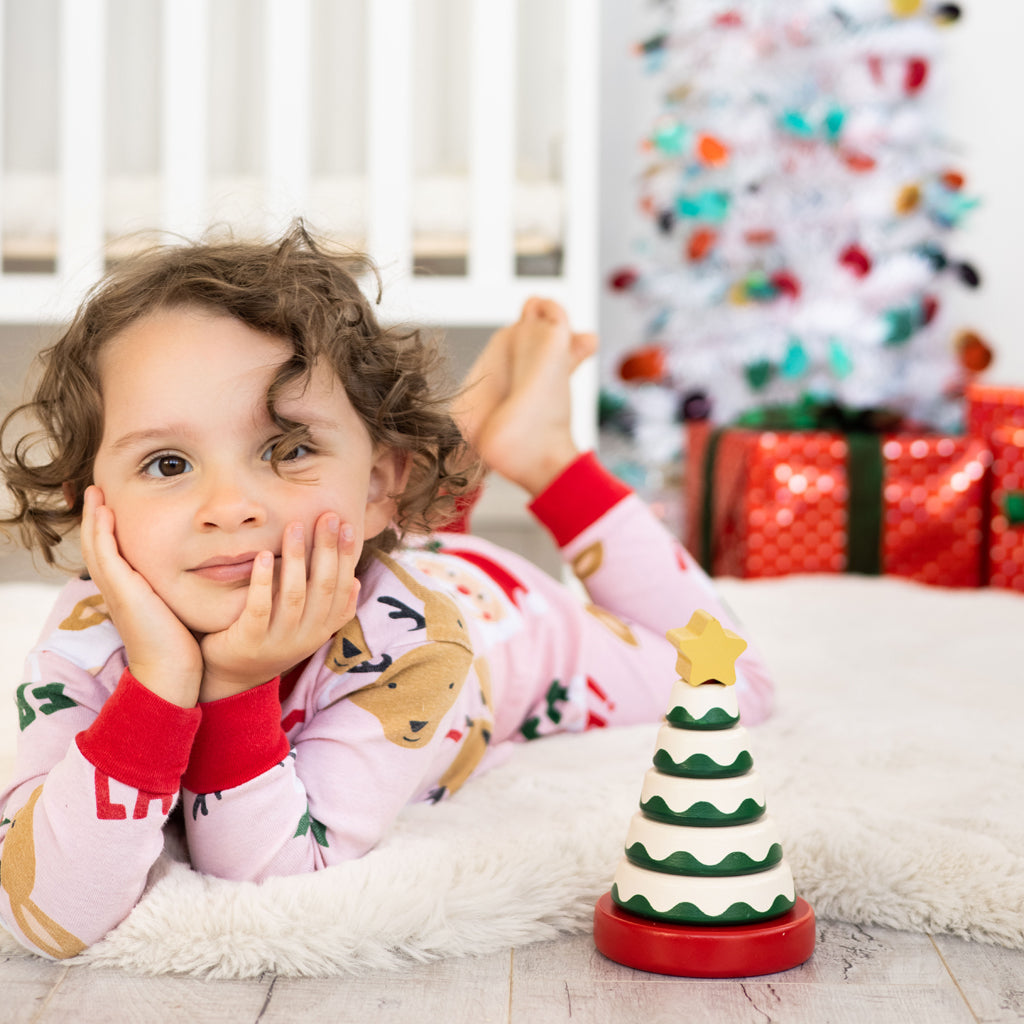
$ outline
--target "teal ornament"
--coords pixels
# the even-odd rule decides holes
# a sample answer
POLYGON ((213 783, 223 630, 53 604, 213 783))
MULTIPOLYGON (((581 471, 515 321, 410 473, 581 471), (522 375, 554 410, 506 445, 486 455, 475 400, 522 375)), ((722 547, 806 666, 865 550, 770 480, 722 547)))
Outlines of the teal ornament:
POLYGON ((773 300, 779 293, 779 289, 765 273, 758 271, 749 275, 744 282, 744 291, 747 297, 756 302, 767 302, 773 300))
POLYGON ((824 121, 824 127, 827 139, 831 142, 835 142, 841 133, 846 117, 846 112, 841 108, 836 106, 831 108, 826 115, 824 121))
POLYGON ((676 211, 679 216, 684 218, 697 219, 710 223, 719 224, 725 220, 729 210, 730 197, 728 192, 716 190, 707 190, 697 195, 681 195, 676 198, 676 211))
POLYGON ((901 308, 887 311, 884 315, 887 327, 887 332, 884 344, 892 346, 904 343, 913 335, 919 320, 919 313, 913 308, 901 308))
POLYGON ((853 361, 848 353, 838 340, 830 339, 829 347, 828 362, 833 375, 840 380, 844 379, 852 373, 854 369, 853 361))
POLYGON ((945 198, 930 211, 932 218, 941 228, 951 229, 958 227, 966 215, 978 205, 978 200, 968 199, 957 197, 945 198))
POLYGON ((747 365, 744 370, 747 381, 752 390, 760 392, 771 380, 775 373, 775 366, 767 359, 761 359, 747 365))
POLYGON ((676 197, 675 204, 675 208, 678 215, 682 218, 694 219, 699 217, 701 209, 700 203, 698 197, 690 196, 684 194, 676 197))
POLYGON ((781 376, 791 380, 802 376, 807 373, 810 365, 810 359, 799 339, 793 338, 790 342, 780 368, 781 376))
POLYGON ((726 218, 730 205, 730 196, 728 192, 720 191, 705 191, 701 196, 702 217, 712 223, 721 224, 726 218))
POLYGON ((653 140, 655 147, 662 153, 672 156, 680 155, 687 147, 690 140, 691 132, 683 125, 677 122, 665 122, 657 127, 654 133, 653 140))
POLYGON ((785 131, 799 138, 806 139, 812 138, 815 133, 815 129, 808 119, 800 112, 795 110, 786 110, 780 117, 780 125, 785 131))

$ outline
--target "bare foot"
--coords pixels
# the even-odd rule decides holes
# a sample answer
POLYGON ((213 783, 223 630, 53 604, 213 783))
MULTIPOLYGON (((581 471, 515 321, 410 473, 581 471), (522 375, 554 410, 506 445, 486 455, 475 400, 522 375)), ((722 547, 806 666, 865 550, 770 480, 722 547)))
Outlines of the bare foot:
MULTIPOLYGON (((477 419, 472 441, 486 465, 536 496, 580 454, 572 438, 570 377, 578 365, 596 351, 597 339, 592 333, 572 333, 564 309, 555 301, 533 298, 526 302, 519 320, 497 342, 505 349, 507 390, 488 412, 477 419)), ((489 381, 500 390, 499 370, 495 367, 489 381)), ((483 401, 478 402, 477 412, 483 412, 483 401)))
POLYGON ((462 390, 452 404, 452 414, 467 442, 475 448, 482 427, 498 405, 507 397, 511 388, 512 369, 511 338, 513 327, 503 327, 494 333, 467 373, 462 390))

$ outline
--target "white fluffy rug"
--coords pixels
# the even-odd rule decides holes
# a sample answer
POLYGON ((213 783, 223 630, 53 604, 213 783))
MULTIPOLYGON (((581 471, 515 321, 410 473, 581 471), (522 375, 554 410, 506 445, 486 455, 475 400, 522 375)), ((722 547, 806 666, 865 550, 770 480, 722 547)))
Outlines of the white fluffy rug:
MULTIPOLYGON (((799 889, 820 917, 957 935, 1024 949, 1024 596, 1001 591, 946 591, 888 578, 810 576, 761 581, 722 581, 723 592, 778 672, 780 691, 776 716, 752 732, 753 751, 799 889)), ((270 970, 286 975, 331 975, 450 956, 482 954, 591 927, 593 904, 609 885, 653 750, 655 726, 542 740, 522 747, 508 763, 466 786, 452 802, 408 808, 386 843, 362 860, 303 877, 275 879, 259 886, 200 877, 181 864, 161 863, 148 894, 126 921, 80 960, 146 972, 182 972, 215 977, 251 977, 270 970)), ((0 635, 4 666, 18 663, 10 644, 25 645, 23 633, 0 635)), ((14 948, 10 937, 0 933, 0 952, 14 948)), ((6 611, 15 595, 0 589, 6 611)))

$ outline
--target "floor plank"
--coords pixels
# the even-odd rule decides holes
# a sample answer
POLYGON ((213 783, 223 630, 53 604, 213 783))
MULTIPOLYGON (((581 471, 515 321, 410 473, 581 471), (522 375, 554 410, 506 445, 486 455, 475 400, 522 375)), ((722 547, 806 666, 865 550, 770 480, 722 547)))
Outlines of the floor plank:
POLYGON ((365 1024, 368 1020, 378 1024, 421 1022, 445 1022, 449 1024, 503 1024, 508 1018, 510 952, 502 952, 488 957, 450 959, 397 971, 384 971, 362 976, 321 979, 277 978, 259 1024, 321 1024, 365 1024))
POLYGON ((787 972, 753 979, 720 980, 676 978, 633 970, 609 961, 596 951, 589 935, 515 951, 510 1021, 514 1024, 548 1024, 571 1020, 575 1024, 614 1020, 619 1024, 653 1024, 679 1020, 681 1015, 708 1024, 742 1024, 769 1020, 808 1024, 865 1024, 975 1024, 970 1011, 928 937, 884 929, 825 923, 819 926, 818 946, 810 961, 787 972))
POLYGON ((846 983, 870 985, 932 985, 942 988, 955 989, 948 972, 929 937, 925 934, 899 931, 878 926, 866 926, 818 919, 816 950, 807 963, 775 978, 780 982, 821 983, 829 984, 846 983))
POLYGON ((38 1024, 128 1024, 223 1024, 227 1022, 256 1022, 265 1004, 272 979, 241 981, 209 981, 171 976, 135 976, 118 969, 82 967, 68 967, 66 975, 52 993, 39 1016, 16 1018, 21 1022, 38 1024))
POLYGON ((934 940, 936 947, 980 1024, 1004 1024, 1024 1021, 1024 951, 971 942, 949 936, 936 936, 934 940))
POLYGON ((0 1001, 0 1024, 19 1024, 33 1020, 45 1005, 47 998, 69 970, 65 965, 42 960, 33 956, 14 954, 0 956, 0 992, 4 993, 0 1001))

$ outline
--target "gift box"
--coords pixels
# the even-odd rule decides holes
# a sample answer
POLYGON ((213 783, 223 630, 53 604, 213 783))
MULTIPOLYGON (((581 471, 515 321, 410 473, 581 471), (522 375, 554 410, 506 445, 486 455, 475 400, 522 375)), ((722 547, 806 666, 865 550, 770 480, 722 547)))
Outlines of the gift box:
POLYGON ((967 410, 966 415, 967 433, 988 440, 996 429, 1008 426, 1024 426, 1024 388, 982 384, 975 383, 968 386, 966 393, 967 410))
POLYGON ((967 424, 969 433, 984 439, 992 449, 991 491, 988 511, 989 581, 992 585, 1024 591, 1024 388, 974 384, 967 389, 967 424))
POLYGON ((711 574, 755 577, 810 572, 886 573, 946 586, 981 586, 985 581, 985 488, 992 454, 982 438, 899 432, 880 433, 720 428, 703 423, 690 425, 688 443, 687 544, 711 574))
POLYGON ((989 440, 993 455, 989 532, 989 581, 992 585, 1024 591, 1024 426, 1005 426, 994 429, 989 440))

